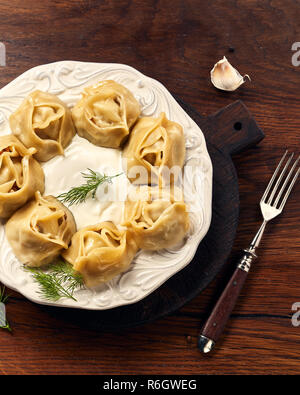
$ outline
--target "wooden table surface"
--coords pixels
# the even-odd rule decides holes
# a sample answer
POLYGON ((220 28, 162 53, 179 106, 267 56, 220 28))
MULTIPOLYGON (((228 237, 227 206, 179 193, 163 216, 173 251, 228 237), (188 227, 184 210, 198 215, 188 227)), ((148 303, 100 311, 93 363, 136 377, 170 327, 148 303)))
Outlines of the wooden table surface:
MULTIPOLYGON (((28 69, 37 65, 60 60, 72 60, 125 63, 160 81, 173 93, 194 107, 205 116, 236 100, 242 98, 267 136, 260 145, 235 157, 234 162, 239 176, 241 206, 238 232, 232 256, 248 245, 260 222, 258 201, 276 162, 286 147, 299 152, 300 120, 299 87, 300 68, 292 65, 292 44, 300 40, 300 2, 296 0, 220 0, 212 1, 188 0, 42 1, 1 0, 0 41, 6 45, 7 65, 0 68, 0 88, 28 69), (209 72, 215 62, 225 56, 243 73, 250 74, 252 81, 233 93, 217 91, 210 83, 209 72)), ((178 311, 151 324, 114 333, 100 333, 80 328, 50 314, 46 308, 32 303, 14 291, 6 309, 13 332, 0 331, 0 374, 98 374, 105 373, 140 374, 145 373, 168 374, 276 374, 300 374, 300 327, 291 326, 292 304, 300 301, 300 181, 291 197, 284 214, 269 227, 259 252, 259 259, 253 268, 221 341, 211 355, 201 356, 196 347, 197 334, 232 271, 233 265, 229 263, 207 289, 178 311)))

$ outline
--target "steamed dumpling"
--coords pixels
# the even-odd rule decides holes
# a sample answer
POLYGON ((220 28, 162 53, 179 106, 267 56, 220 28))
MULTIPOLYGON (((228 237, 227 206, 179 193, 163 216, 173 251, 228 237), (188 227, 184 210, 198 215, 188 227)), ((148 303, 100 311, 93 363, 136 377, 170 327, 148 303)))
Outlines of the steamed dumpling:
POLYGON ((129 230, 133 233, 139 248, 149 250, 157 250, 172 247, 181 242, 187 233, 189 228, 189 217, 186 205, 182 198, 182 192, 174 187, 173 192, 154 187, 142 186, 136 188, 129 196, 125 204, 125 220, 123 225, 127 226, 129 230))
POLYGON ((81 273, 87 286, 92 287, 102 283, 108 281, 117 275, 127 270, 137 250, 136 244, 130 233, 124 230, 120 230, 111 222, 103 222, 96 225, 89 226, 80 230, 73 236, 71 244, 68 250, 63 253, 63 257, 72 264, 75 270, 81 273))
POLYGON ((117 148, 121 145, 128 135, 131 127, 136 121, 141 111, 139 104, 130 91, 122 85, 110 80, 106 80, 98 83, 97 85, 85 88, 80 101, 72 108, 72 116, 77 131, 80 136, 85 138, 95 145, 106 147, 117 148))
POLYGON ((35 196, 35 200, 30 201, 29 203, 17 211, 8 221, 6 225, 6 236, 12 248, 14 253, 21 263, 34 267, 45 265, 51 263, 63 250, 67 249, 73 235, 76 231, 76 225, 72 213, 60 202, 53 196, 42 196, 38 191, 35 196))
POLYGON ((64 154, 64 149, 70 142, 75 134, 75 129, 72 120, 71 113, 67 106, 56 96, 52 94, 36 90, 27 96, 16 111, 11 115, 9 121, 12 132, 21 140, 26 147, 35 147, 37 151, 34 157, 40 161, 47 161, 57 155, 64 154))
POLYGON ((27 149, 15 136, 11 135, 0 136, 0 218, 7 218, 15 211, 26 203, 30 199, 33 197, 36 191, 44 192, 44 173, 39 163, 31 156, 37 151, 33 148, 27 149))
POLYGON ((127 175, 131 182, 138 184, 147 184, 151 185, 155 184, 164 185, 176 180, 183 166, 185 157, 185 141, 182 127, 178 123, 168 120, 163 112, 158 118, 148 117, 140 118, 134 127, 130 135, 129 140, 123 152, 123 156, 127 161, 127 175))

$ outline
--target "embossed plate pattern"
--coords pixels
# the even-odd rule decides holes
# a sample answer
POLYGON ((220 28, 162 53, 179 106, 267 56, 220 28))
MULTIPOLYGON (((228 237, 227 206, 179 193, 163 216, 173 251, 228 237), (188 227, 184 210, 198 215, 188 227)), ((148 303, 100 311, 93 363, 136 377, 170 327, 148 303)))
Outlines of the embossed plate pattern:
POLYGON ((11 113, 17 109, 21 102, 31 91, 38 89, 52 93, 57 95, 71 107, 80 97, 80 93, 84 87, 93 84, 102 79, 112 79, 122 84, 131 90, 142 106, 142 116, 158 116, 160 112, 164 111, 170 120, 178 122, 183 126, 186 143, 186 157, 185 166, 191 165, 193 170, 189 172, 185 182, 185 199, 190 208, 191 229, 188 236, 181 245, 176 248, 154 252, 140 251, 136 256, 129 270, 96 290, 83 289, 75 292, 76 301, 63 298, 56 302, 45 301, 38 293, 38 287, 29 273, 25 272, 13 253, 5 237, 4 224, 0 222, 0 281, 36 303, 96 310, 104 310, 137 302, 156 289, 174 274, 191 262, 199 244, 207 232, 211 221, 212 187, 212 165, 207 151, 204 137, 200 129, 179 105, 163 85, 126 65, 115 64, 90 63, 71 61, 64 61, 38 66, 27 71, 0 90, 0 135, 10 134, 8 118, 11 113))

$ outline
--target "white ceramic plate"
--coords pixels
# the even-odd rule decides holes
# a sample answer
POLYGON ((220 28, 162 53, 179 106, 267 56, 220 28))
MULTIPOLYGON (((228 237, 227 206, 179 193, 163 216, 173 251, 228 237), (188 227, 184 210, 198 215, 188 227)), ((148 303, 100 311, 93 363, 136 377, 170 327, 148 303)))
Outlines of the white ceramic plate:
POLYGON ((38 287, 29 273, 25 271, 14 255, 5 237, 4 225, 0 223, 0 281, 10 288, 19 292, 32 301, 42 304, 97 310, 104 310, 137 302, 155 290, 173 275, 191 262, 199 244, 207 232, 211 221, 212 189, 212 167, 210 158, 208 154, 204 137, 198 126, 179 105, 163 85, 126 65, 117 64, 90 63, 71 61, 63 61, 54 63, 38 66, 27 71, 0 90, 0 135, 10 134, 8 117, 20 104, 23 99, 32 91, 38 89, 57 95, 71 107, 80 97, 80 93, 84 87, 105 79, 112 79, 126 86, 140 102, 143 116, 158 116, 160 112, 164 111, 169 119, 183 125, 186 143, 186 157, 185 166, 191 165, 194 169, 189 173, 185 187, 185 200, 190 208, 191 229, 188 236, 181 245, 173 249, 152 252, 140 251, 135 258, 129 270, 96 290, 83 289, 75 292, 77 302, 70 299, 63 298, 56 302, 50 303, 42 298, 38 292, 38 287))

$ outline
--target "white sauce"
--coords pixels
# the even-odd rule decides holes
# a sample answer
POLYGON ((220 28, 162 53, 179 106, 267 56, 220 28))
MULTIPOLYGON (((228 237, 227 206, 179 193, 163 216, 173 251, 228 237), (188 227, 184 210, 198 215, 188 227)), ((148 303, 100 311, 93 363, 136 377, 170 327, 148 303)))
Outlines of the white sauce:
MULTIPOLYGON (((64 156, 57 156, 42 165, 45 175, 45 195, 52 195, 56 197, 60 194, 68 191, 73 187, 82 185, 86 182, 81 173, 86 172, 88 168, 112 176, 123 172, 122 167, 122 157, 121 150, 95 146, 85 139, 75 135, 71 143, 65 150, 64 156)), ((124 203, 130 183, 125 174, 123 174, 113 179, 111 184, 105 183, 98 187, 95 199, 89 198, 83 203, 67 206, 73 214, 77 225, 78 230, 86 226, 96 224, 103 221, 112 221, 117 225, 122 222, 124 207, 124 203)))

